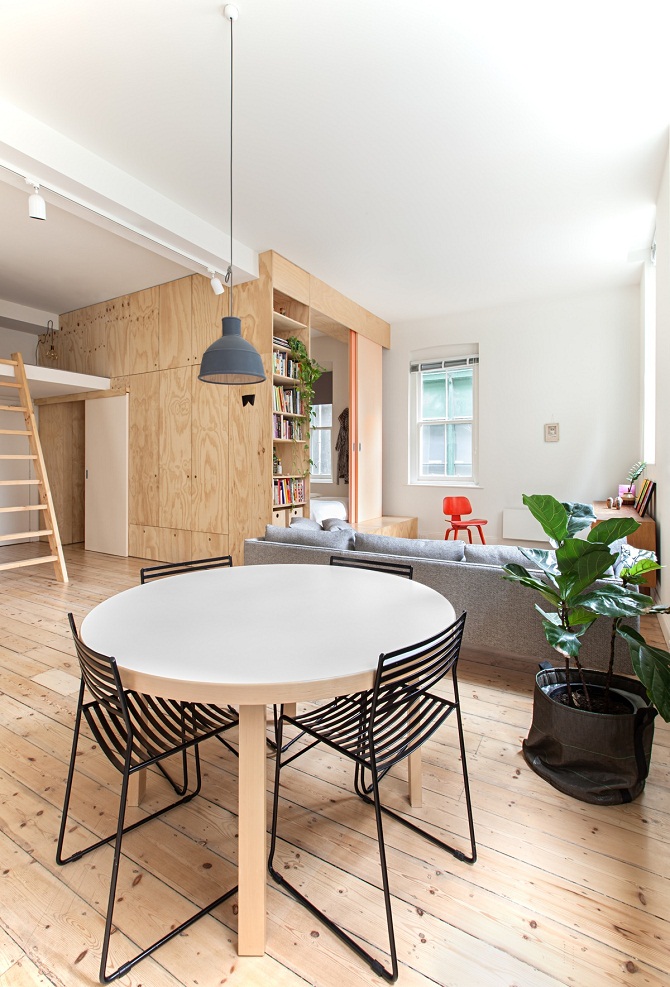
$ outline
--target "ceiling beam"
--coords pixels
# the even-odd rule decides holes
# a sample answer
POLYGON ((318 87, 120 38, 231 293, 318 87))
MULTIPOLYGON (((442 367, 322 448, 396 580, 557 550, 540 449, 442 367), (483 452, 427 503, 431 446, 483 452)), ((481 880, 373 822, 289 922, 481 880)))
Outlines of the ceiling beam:
MULTIPOLYGON (((230 261, 230 238, 228 234, 201 219, 159 193, 5 100, 0 100, 0 179, 27 191, 26 178, 39 182, 45 199, 74 214, 203 275, 210 268, 224 274, 230 261)), ((255 251, 233 239, 235 283, 254 279, 258 276, 258 256, 255 251)))

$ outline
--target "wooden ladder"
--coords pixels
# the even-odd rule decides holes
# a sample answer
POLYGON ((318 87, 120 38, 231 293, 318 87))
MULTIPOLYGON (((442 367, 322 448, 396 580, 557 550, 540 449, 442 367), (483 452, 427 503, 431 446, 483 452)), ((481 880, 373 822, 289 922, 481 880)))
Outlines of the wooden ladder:
MULTIPOLYGON (((7 562, 0 563, 0 570, 5 570, 53 562, 57 580, 64 582, 69 582, 50 489, 35 418, 34 410, 21 353, 15 353, 10 360, 0 358, 0 364, 14 368, 14 381, 0 380, 0 388, 16 389, 19 399, 18 405, 0 403, 0 412, 23 413, 25 427, 16 429, 0 428, 0 435, 20 435, 28 438, 30 454, 0 454, 0 461, 17 460, 32 462, 34 474, 33 479, 0 479, 0 486, 26 487, 29 495, 31 487, 37 487, 40 503, 21 506, 0 507, 0 514, 23 512, 27 518, 34 512, 41 512, 45 527, 38 530, 6 534, 0 534, 0 542, 18 541, 47 536, 50 554, 7 562)), ((0 389, 0 402, 2 393, 0 389)))

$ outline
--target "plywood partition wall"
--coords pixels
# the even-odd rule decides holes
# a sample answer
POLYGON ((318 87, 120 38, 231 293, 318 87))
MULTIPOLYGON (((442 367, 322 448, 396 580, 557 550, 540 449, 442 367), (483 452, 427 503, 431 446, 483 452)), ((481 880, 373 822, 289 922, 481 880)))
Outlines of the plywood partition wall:
MULTIPOLYGON (((55 341, 58 368, 112 377, 112 389, 129 393, 129 553, 136 557, 168 561, 231 553, 236 564, 242 563, 244 538, 262 535, 272 516, 272 402, 271 367, 273 294, 281 293, 309 314, 310 294, 316 292, 320 319, 346 317, 364 334, 388 340, 388 326, 271 250, 259 257, 259 278, 234 288, 234 313, 242 319, 242 335, 260 351, 268 380, 262 384, 230 387, 203 384, 196 379, 203 351, 221 334, 221 318, 228 314, 228 292, 216 297, 206 277, 195 275, 63 315, 55 341), (255 403, 242 406, 242 394, 254 394, 255 403)), ((59 520, 73 541, 83 539, 83 446, 79 410, 75 402, 42 408, 46 456, 63 478, 62 493, 56 495, 59 520)))

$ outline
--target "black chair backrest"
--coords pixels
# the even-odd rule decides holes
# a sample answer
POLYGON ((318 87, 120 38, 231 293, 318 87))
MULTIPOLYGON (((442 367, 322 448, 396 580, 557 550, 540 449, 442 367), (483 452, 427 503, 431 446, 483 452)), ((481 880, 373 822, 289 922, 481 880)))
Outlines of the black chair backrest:
POLYGON ((149 567, 145 567, 140 570, 140 582, 143 584, 153 579, 195 571, 221 567, 233 567, 232 556, 227 556, 173 563, 166 563, 149 567))
POLYGON ((129 722, 126 699, 115 659, 98 653, 86 646, 79 636, 72 613, 68 613, 68 617, 82 676, 83 681, 94 699, 103 705, 111 712, 129 722))
POLYGON ((455 622, 443 631, 415 645, 380 656, 369 708, 368 729, 382 760, 398 760, 397 752, 405 753, 408 748, 415 749, 428 739, 458 702, 458 694, 455 672, 463 635, 466 614, 464 612, 455 622), (453 670, 454 677, 455 703, 432 694, 428 690, 453 670))
POLYGON ((409 579, 413 579, 413 568, 410 564, 390 562, 383 558, 372 560, 356 558, 352 558, 344 556, 330 556, 330 566, 338 566, 364 569, 398 575, 409 579))

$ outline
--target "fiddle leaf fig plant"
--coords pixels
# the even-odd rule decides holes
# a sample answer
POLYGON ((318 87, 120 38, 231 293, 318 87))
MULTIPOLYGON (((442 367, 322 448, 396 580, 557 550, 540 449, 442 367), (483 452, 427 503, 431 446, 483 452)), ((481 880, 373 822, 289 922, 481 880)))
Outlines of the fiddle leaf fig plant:
POLYGON ((614 665, 616 639, 620 638, 628 646, 634 671, 646 689, 650 701, 666 721, 670 721, 670 652, 648 645, 641 634, 625 623, 626 619, 653 613, 668 613, 670 607, 654 604, 650 597, 637 591, 647 572, 660 568, 654 558, 643 558, 620 570, 616 579, 612 577, 613 568, 618 562, 622 541, 640 526, 634 518, 613 518, 594 524, 597 519, 590 505, 577 503, 562 503, 549 495, 523 495, 523 501, 540 524, 553 550, 520 549, 540 575, 531 574, 523 565, 511 564, 504 566, 504 578, 536 591, 544 601, 543 605, 536 604, 548 643, 562 657, 565 666, 568 703, 575 706, 583 701, 586 709, 592 709, 580 653, 584 637, 597 619, 608 618, 612 623, 610 651, 605 690, 607 704, 614 665), (579 696, 571 683, 570 670, 572 665, 577 669, 580 683, 579 696), (590 528, 585 538, 575 537, 586 528, 590 528))

